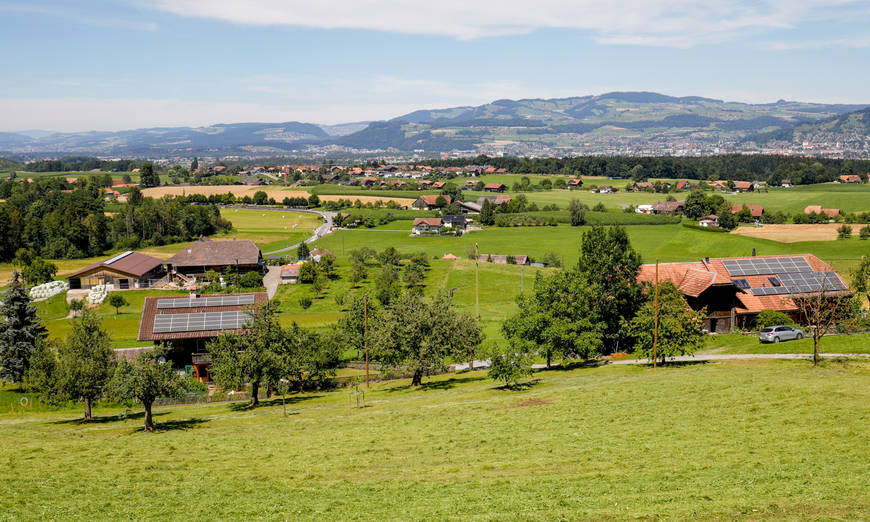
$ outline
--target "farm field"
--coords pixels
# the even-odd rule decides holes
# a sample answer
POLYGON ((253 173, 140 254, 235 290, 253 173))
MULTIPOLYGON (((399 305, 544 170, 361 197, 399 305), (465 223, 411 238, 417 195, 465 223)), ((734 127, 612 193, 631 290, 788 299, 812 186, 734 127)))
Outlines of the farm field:
MULTIPOLYGON (((829 241, 836 240, 838 236, 838 230, 842 224, 826 223, 827 224, 803 224, 799 225, 789 224, 766 224, 760 227, 749 225, 741 226, 731 232, 733 234, 788 243, 804 241, 829 241)), ((857 236, 862 225, 851 225, 853 236, 857 236)))
POLYGON ((503 390, 479 372, 440 376, 413 390, 405 380, 376 384, 366 394, 366 408, 351 409, 346 389, 291 396, 285 418, 279 398, 252 410, 238 403, 154 408, 158 433, 142 433, 139 413, 120 421, 118 408, 97 406, 95 423, 80 424, 81 408, 11 414, 9 404, 0 409, 0 429, 5 437, 0 453, 0 511, 15 520, 90 518, 151 518, 434 519, 457 518, 504 519, 650 518, 703 519, 864 519, 870 511, 870 436, 865 428, 870 417, 870 363, 827 361, 815 368, 805 361, 735 361, 724 363, 690 364, 652 369, 646 366, 608 366, 536 373, 533 385, 520 392, 503 390))
MULTIPOLYGON (((142 190, 143 196, 158 198, 168 195, 180 195, 201 194, 205 196, 226 194, 231 193, 238 197, 253 196, 257 191, 262 191, 279 203, 286 197, 309 197, 310 192, 302 189, 296 189, 265 186, 219 185, 212 185, 208 186, 168 186, 147 188, 142 190)), ((380 200, 385 202, 392 200, 403 206, 410 206, 418 196, 413 192, 407 197, 377 196, 377 191, 367 191, 370 195, 354 195, 352 199, 360 199, 363 203, 374 202, 380 200)), ((348 195, 325 195, 319 196, 322 201, 335 201, 339 199, 347 199, 348 195)))

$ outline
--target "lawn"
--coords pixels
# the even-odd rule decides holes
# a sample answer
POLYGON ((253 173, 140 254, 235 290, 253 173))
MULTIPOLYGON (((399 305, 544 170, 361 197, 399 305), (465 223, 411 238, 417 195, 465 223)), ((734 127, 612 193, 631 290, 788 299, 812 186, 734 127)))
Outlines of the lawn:
POLYGON ((155 408, 158 433, 143 433, 139 414, 120 421, 117 408, 96 407, 97 422, 79 424, 80 410, 0 414, 4 443, 0 449, 0 509, 5 517, 20 520, 88 518, 378 520, 471 518, 493 520, 617 519, 866 519, 870 510, 870 386, 870 363, 826 361, 817 369, 805 361, 747 361, 684 365, 661 368, 614 366, 537 373, 534 386, 521 392, 501 390, 481 372, 441 376, 414 390, 404 380, 375 385, 366 395, 364 409, 350 408, 347 389, 293 396, 284 417, 279 399, 253 410, 226 403, 155 408))
MULTIPOLYGON (((753 335, 728 334, 709 337, 702 353, 709 354, 789 353, 813 353, 813 342, 811 337, 798 340, 783 342, 776 344, 763 344, 758 341, 757 334, 753 335)), ((820 353, 870 353, 870 334, 839 335, 824 336, 820 341, 820 353)))

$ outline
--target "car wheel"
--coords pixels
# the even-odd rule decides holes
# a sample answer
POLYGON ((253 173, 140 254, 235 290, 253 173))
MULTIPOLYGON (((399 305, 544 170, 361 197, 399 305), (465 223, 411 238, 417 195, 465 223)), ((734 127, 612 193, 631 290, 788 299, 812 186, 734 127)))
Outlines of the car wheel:
POLYGON ((797 340, 801 340, 803 338, 803 334, 799 333, 796 336, 796 338, 797 340))
POLYGON ((777 336, 778 337, 774 337, 773 341, 774 343, 778 343, 780 342, 780 338, 777 336))

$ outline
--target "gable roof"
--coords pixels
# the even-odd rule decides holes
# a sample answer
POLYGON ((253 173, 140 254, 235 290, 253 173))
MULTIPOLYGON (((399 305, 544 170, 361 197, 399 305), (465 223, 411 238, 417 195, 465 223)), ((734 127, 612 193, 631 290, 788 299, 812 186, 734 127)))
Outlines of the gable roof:
MULTIPOLYGON (((137 337, 137 341, 158 341, 180 339, 189 339, 212 338, 216 337, 225 331, 237 331, 235 330, 212 330, 153 333, 155 317, 160 314, 189 314, 219 312, 229 312, 242 310, 251 305, 204 306, 184 308, 157 308, 158 301, 167 300, 190 300, 190 296, 160 296, 158 297, 146 297, 144 302, 142 316, 137 337)), ((255 306, 269 301, 266 292, 258 292, 256 293, 208 295, 198 296, 198 299, 209 297, 225 297, 241 295, 253 295, 255 306)))
POLYGON ((253 265, 258 263, 260 259, 260 250, 252 240, 245 240, 213 241, 207 238, 203 238, 193 243, 169 259, 166 263, 175 267, 233 265, 253 265))
POLYGON ((731 209, 732 214, 736 214, 742 210, 744 206, 748 208, 752 217, 761 217, 764 211, 763 207, 760 205, 734 204, 731 209))
POLYGON ((427 205, 432 206, 436 205, 437 200, 439 197, 443 197, 447 205, 451 204, 452 200, 449 195, 424 195, 419 197, 419 201, 420 200, 427 205))
POLYGON ((442 218, 416 218, 413 223, 413 226, 416 227, 421 224, 425 224, 431 227, 434 226, 442 226, 442 218))
POLYGON ((106 260, 91 265, 66 276, 66 279, 75 278, 99 268, 105 268, 135 277, 140 277, 146 274, 155 268, 163 264, 163 260, 144 254, 132 251, 128 251, 106 260))

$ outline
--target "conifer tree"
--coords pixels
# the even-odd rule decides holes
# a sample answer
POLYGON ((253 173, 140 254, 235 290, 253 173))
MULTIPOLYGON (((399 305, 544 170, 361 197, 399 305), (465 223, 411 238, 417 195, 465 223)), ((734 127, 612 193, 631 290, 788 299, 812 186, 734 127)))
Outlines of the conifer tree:
POLYGON ((37 347, 47 336, 47 332, 37 314, 37 309, 32 305, 29 297, 19 279, 18 271, 13 271, 13 278, 9 289, 4 293, 0 307, 0 379, 7 381, 21 383, 29 368, 31 357, 37 347))

